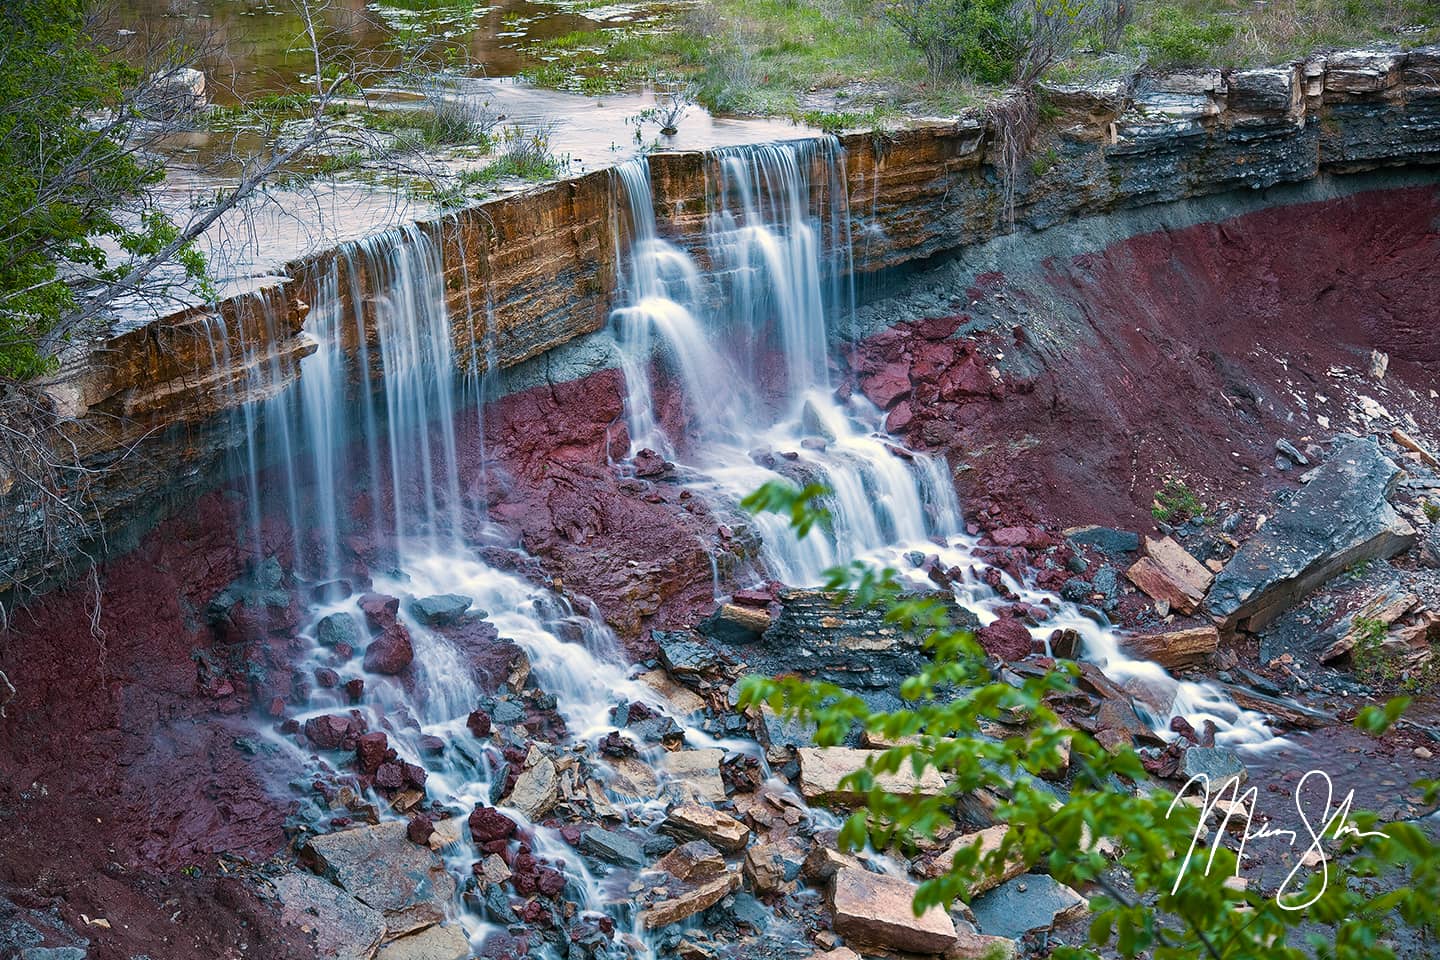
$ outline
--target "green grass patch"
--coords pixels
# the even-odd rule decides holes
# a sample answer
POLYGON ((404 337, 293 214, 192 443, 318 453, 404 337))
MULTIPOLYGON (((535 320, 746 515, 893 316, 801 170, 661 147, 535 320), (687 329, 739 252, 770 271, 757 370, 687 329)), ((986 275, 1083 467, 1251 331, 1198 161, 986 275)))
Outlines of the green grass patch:
POLYGON ((1440 9, 1430 0, 1270 0, 1261 4, 1234 0, 1149 0, 1133 4, 1134 16, 1116 50, 1107 50, 1097 37, 1088 37, 1077 53, 1055 68, 1051 78, 1067 82, 1107 75, 1106 62, 1169 69, 1202 66, 1233 68, 1275 65, 1328 49, 1353 48, 1383 41, 1409 47, 1440 41, 1440 9))
POLYGON ((1205 508, 1198 498, 1183 481, 1171 478, 1166 480, 1160 489, 1155 492, 1151 512, 1156 520, 1168 524, 1180 524, 1203 515, 1205 508))
POLYGON ((716 113, 787 116, 831 130, 873 124, 904 113, 953 113, 981 101, 986 90, 954 80, 931 84, 923 57, 871 0, 715 0, 668 15, 658 26, 568 34, 532 45, 529 52, 541 61, 522 75, 536 85, 597 95, 669 78, 694 82, 699 101, 716 113))

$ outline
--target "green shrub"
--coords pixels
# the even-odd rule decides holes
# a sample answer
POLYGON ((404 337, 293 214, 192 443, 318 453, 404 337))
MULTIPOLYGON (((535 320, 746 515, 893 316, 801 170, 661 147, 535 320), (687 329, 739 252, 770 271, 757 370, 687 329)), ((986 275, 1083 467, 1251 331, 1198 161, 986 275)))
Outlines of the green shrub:
POLYGON ((1132 32, 1135 44, 1148 51, 1151 65, 1172 67, 1201 66, 1216 62, 1219 49, 1235 37, 1235 25, 1213 17, 1195 18, 1177 6, 1167 6, 1155 11, 1149 29, 1137 29, 1132 32))
MULTIPOLYGON (((54 368, 47 342, 74 324, 81 307, 75 287, 66 279, 62 264, 103 284, 119 278, 105 245, 111 241, 128 255, 148 255, 178 236, 171 221, 142 202, 149 190, 164 178, 163 165, 127 146, 134 110, 125 105, 125 95, 141 78, 116 62, 113 53, 91 35, 82 5, 74 0, 25 0, 0 7, 0 169, 0 378, 28 379, 54 368), (118 212, 138 206, 146 212, 137 221, 118 212), (110 118, 88 123, 85 117, 110 118)), ((204 266, 192 250, 185 268, 204 266)))
POLYGON ((1178 524, 1202 515, 1204 511, 1204 506, 1184 482, 1176 479, 1167 479, 1160 489, 1155 492, 1151 512, 1156 520, 1165 523, 1178 524))
POLYGON ((1023 49, 1022 25, 1011 15, 1012 0, 898 0, 887 9, 889 18, 909 41, 921 50, 933 82, 938 82, 953 72, 982 83, 1003 84, 1012 78, 1023 49))
MULTIPOLYGON (((1325 865, 1276 892, 1226 885, 1228 877, 1241 875, 1241 856, 1224 843, 1202 846, 1201 812, 1149 778, 1139 756, 1128 744, 1105 749, 1084 731, 1064 724, 1052 705, 1073 700, 1078 669, 1067 661, 1029 661, 1035 669, 999 678, 973 636, 959 627, 937 594, 908 593, 894 569, 879 570, 858 562, 828 571, 826 589, 837 591, 836 602, 876 610, 893 629, 918 640, 927 657, 887 710, 836 684, 749 676, 740 683, 739 706, 747 710, 765 706, 784 718, 810 724, 819 747, 843 744, 862 730, 898 746, 869 752, 863 768, 843 778, 840 786, 865 798, 838 830, 839 849, 893 851, 909 856, 969 823, 958 814, 986 796, 989 817, 1007 828, 996 848, 980 841, 958 848, 943 874, 919 885, 913 901, 915 913, 969 898, 979 877, 997 883, 1014 862, 1088 893, 1090 922, 1080 937, 1053 944, 1055 960, 1232 958, 1239 960, 1295 960, 1309 956, 1340 960, 1395 960, 1386 938, 1398 922, 1412 930, 1405 940, 1428 942, 1436 924, 1435 904, 1440 895, 1440 847, 1418 821, 1402 819, 1382 825, 1374 814, 1351 809, 1349 798, 1312 836, 1325 865), (932 792, 890 793, 882 777, 903 771, 917 780, 932 771, 945 786, 932 792), (1049 785, 1041 778, 1069 768, 1063 788, 1049 785)), ((829 491, 772 482, 745 500, 746 508, 788 514, 796 531, 820 525, 818 504, 829 491)), ((1404 697, 1359 711, 1354 726, 1377 737, 1398 720, 1410 701, 1404 697)), ((1440 781, 1422 780, 1413 785, 1427 806, 1440 796, 1440 781)), ((1262 803, 1253 791, 1245 802, 1251 816, 1262 803)))

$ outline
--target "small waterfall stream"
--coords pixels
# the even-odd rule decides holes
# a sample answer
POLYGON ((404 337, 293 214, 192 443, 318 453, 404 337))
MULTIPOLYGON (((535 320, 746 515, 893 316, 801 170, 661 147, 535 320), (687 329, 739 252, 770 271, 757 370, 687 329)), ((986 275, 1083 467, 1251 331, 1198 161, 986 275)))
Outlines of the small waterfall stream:
MULTIPOLYGON (((999 607, 1012 604, 982 579, 975 538, 965 534, 961 511, 943 461, 920 452, 903 450, 882 431, 883 413, 861 396, 838 397, 829 377, 830 322, 851 310, 848 197, 841 185, 843 158, 836 140, 823 138, 717 152, 715 200, 705 240, 708 274, 683 249, 658 237, 647 164, 636 159, 616 170, 630 203, 629 303, 614 312, 630 391, 627 406, 634 449, 649 447, 673 456, 682 447, 690 453, 697 488, 736 501, 771 479, 823 484, 833 492, 823 502, 834 518, 833 530, 798 540, 781 517, 759 515, 768 573, 790 584, 816 584, 826 568, 856 557, 912 571, 906 554, 937 555, 945 566, 966 572, 954 589, 960 602, 989 623, 999 607), (655 365, 664 367, 683 384, 691 416, 689 436, 669 438, 654 421, 650 383, 655 365), (769 354, 780 358, 768 368, 756 361, 769 354)), ((1008 587, 1024 602, 1053 610, 1050 621, 1031 632, 1042 641, 1055 629, 1073 629, 1082 637, 1085 655, 1119 683, 1132 683, 1169 707, 1151 719, 1167 737, 1170 717, 1183 716, 1198 726, 1215 721, 1219 742, 1235 745, 1266 743, 1272 738, 1259 715, 1241 710, 1212 685, 1176 681, 1157 665, 1125 656, 1113 631, 1077 606, 1001 572, 1008 587)), ((916 586, 933 587, 917 572, 916 586)))
MULTIPOLYGON (((611 713, 619 703, 676 712, 653 688, 633 678, 616 640, 600 619, 483 558, 504 536, 486 520, 483 470, 466 472, 482 432, 457 429, 484 406, 485 386, 476 364, 457 365, 451 325, 464 321, 469 338, 494 355, 487 304, 456 320, 447 310, 442 248, 431 232, 409 226, 343 247, 319 281, 306 332, 317 342, 295 390, 276 388, 295 374, 257 356, 231 357, 232 346, 275 341, 245 333, 244 324, 277 324, 275 305, 257 296, 237 336, 211 331, 216 358, 237 359, 247 378, 233 389, 263 398, 237 408, 246 440, 236 469, 249 486, 242 526, 262 568, 270 514, 289 521, 294 578, 310 591, 301 634, 314 645, 306 667, 315 677, 364 677, 363 693, 338 682, 317 682, 298 721, 357 709, 407 763, 425 768, 430 796, 458 811, 497 801, 498 757, 466 731, 467 718, 485 693, 456 642, 415 614, 412 599, 452 595, 466 600, 464 618, 521 647, 578 751, 617 729, 611 713), (394 617, 413 641, 414 663, 407 680, 365 670, 363 652, 321 636, 338 623, 365 623, 368 593, 402 598, 394 617), (440 757, 426 747, 436 736, 453 745, 440 757)), ((613 314, 628 391, 626 410, 633 454, 646 447, 683 463, 689 483, 704 495, 733 503, 775 477, 829 486, 833 530, 801 540, 777 516, 758 516, 766 575, 794 584, 816 583, 827 567, 857 557, 892 563, 919 549, 967 572, 956 595, 988 622, 1002 601, 984 581, 944 462, 897 446, 881 429, 882 413, 861 396, 838 397, 830 377, 831 322, 853 307, 843 155, 832 138, 717 151, 703 260, 659 235, 647 164, 629 161, 614 171, 625 196, 624 302, 613 314), (671 435, 655 413, 656 375, 674 379, 687 401, 685 435, 671 435)), ((1170 689, 1173 713, 1217 720, 1223 740, 1240 744, 1268 737, 1256 716, 1242 713, 1210 687, 1172 681, 1157 667, 1124 658, 1112 632, 1067 603, 1010 580, 1025 601, 1051 600, 1055 626, 1080 631, 1088 655, 1113 677, 1170 689)), ((535 854, 566 863, 567 895, 590 914, 607 913, 632 935, 615 941, 616 956, 650 952, 621 891, 592 875, 556 830, 504 811, 532 831, 535 854)), ((642 831, 655 822, 657 799, 609 797, 621 817, 642 831)), ((459 897, 452 911, 477 947, 495 926, 459 897)), ((765 760, 753 742, 717 742, 678 716, 691 746, 716 745, 765 760)), ((277 733, 277 748, 293 751, 297 769, 314 768, 313 751, 277 733)), ((475 859, 467 844, 451 858, 462 875, 475 859)), ((651 760, 659 750, 622 731, 651 760)))

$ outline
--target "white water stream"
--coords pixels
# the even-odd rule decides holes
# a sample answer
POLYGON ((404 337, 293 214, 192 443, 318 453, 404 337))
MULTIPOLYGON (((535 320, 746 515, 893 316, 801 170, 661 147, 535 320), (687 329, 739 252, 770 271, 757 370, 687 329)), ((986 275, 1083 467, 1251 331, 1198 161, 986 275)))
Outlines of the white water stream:
MULTIPOLYGON (((400 617, 414 639, 413 684, 369 675, 358 706, 337 689, 316 688, 304 718, 359 708, 407 761, 427 768, 429 795, 461 809, 489 802, 497 770, 465 725, 482 691, 452 643, 411 616, 407 600, 446 593, 468 597, 500 634, 525 650, 541 688, 555 697, 573 743, 589 743, 616 728, 610 710, 620 702, 670 709, 651 687, 634 680, 614 638, 598 617, 575 611, 552 592, 486 563, 477 549, 503 539, 484 519, 484 478, 464 474, 460 422, 482 414, 483 385, 477 369, 458 369, 449 331, 463 324, 471 341, 493 346, 483 303, 459 317, 448 315, 441 250, 428 232, 409 227, 345 246, 322 281, 306 330, 318 343, 295 390, 265 390, 294 374, 275 361, 247 355, 230 359, 231 343, 274 342, 272 337, 212 335, 217 358, 239 360, 249 377, 233 389, 272 394, 239 410, 246 441, 237 469, 250 487, 244 524, 251 544, 265 543, 266 515, 284 516, 293 532, 294 577, 314 590, 309 629, 330 613, 360 615, 359 594, 372 591, 402 598, 400 617), (351 584, 346 544, 358 535, 382 544, 386 560, 373 566, 367 591, 351 584), (356 367, 381 373, 377 392, 353 368, 341 343, 359 342, 356 367), (440 760, 422 750, 424 735, 440 736, 451 745, 440 760), (366 343, 364 309, 374 312, 375 345, 366 343)), ((682 460, 703 495, 735 501, 777 476, 826 484, 834 531, 798 540, 779 516, 757 516, 767 574, 791 584, 815 584, 827 567, 858 556, 908 569, 902 555, 919 549, 967 572, 957 597, 988 623, 1004 600, 979 578, 980 567, 943 461, 914 452, 898 456, 877 409, 860 397, 837 401, 830 378, 830 323, 851 308, 848 220, 841 150, 832 138, 717 151, 704 270, 689 251, 659 236, 645 161, 628 162, 615 170, 626 197, 625 301, 613 317, 628 386, 627 414, 633 445, 682 460), (655 415, 656 370, 680 385, 690 418, 687 437, 670 437, 655 415)), ((1066 602, 1010 580, 1021 599, 1054 611, 1038 637, 1069 627, 1083 636, 1085 654, 1118 682, 1139 682, 1162 706, 1154 719, 1161 728, 1174 714, 1217 721, 1222 743, 1257 743, 1270 738, 1258 716, 1241 712, 1209 685, 1176 682, 1155 666, 1124 657, 1113 632, 1066 602)), ((616 912, 613 898, 556 831, 536 826, 536 853, 562 859, 584 910, 616 912)), ((343 664, 317 642, 311 668, 361 675, 361 650, 343 664)), ((478 945, 492 927, 457 901, 454 914, 478 945)), ((239 324, 276 324, 278 312, 259 297, 239 324)), ((654 800, 619 806, 642 824, 653 818, 654 800)), ((311 752, 277 736, 303 766, 311 752)), ((713 743, 700 730, 687 727, 691 746, 713 743)), ((726 743, 727 750, 760 753, 753 743, 726 743)), ((469 851, 456 855, 458 873, 468 869, 469 851)))

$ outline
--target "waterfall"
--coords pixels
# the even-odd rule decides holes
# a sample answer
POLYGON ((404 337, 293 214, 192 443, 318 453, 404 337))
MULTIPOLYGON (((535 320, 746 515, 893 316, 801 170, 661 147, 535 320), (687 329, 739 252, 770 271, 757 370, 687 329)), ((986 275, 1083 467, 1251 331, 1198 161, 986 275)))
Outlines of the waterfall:
MULTIPOLYGON (((446 594, 466 598, 469 615, 524 651, 542 690, 552 696, 576 750, 616 730, 611 709, 630 702, 673 713, 665 699, 631 674, 614 637, 596 615, 574 611, 559 595, 487 563, 483 549, 504 537, 485 517, 483 403, 497 352, 489 303, 466 302, 459 317, 446 300, 447 268, 469 277, 469 263, 447 264, 437 232, 411 225, 347 244, 312 281, 313 306, 304 331, 315 349, 300 362, 262 351, 284 339, 277 295, 255 296, 228 326, 217 318, 209 333, 217 369, 234 368, 234 418, 246 441, 236 454, 246 504, 237 522, 260 570, 282 550, 266 518, 287 520, 292 575, 309 600, 299 630, 311 650, 298 672, 364 677, 363 693, 317 681, 296 721, 357 709, 405 762, 425 767, 430 796, 455 810, 497 801, 497 757, 465 729, 483 691, 457 642, 418 618, 408 601, 446 594), (335 616, 364 621, 366 592, 402 599, 395 618, 413 640, 414 658, 407 680, 364 671, 361 652, 321 643, 321 626, 335 616), (425 745, 436 736, 450 746, 438 757, 425 745)), ((624 299, 612 317, 622 357, 632 454, 648 448, 680 461, 685 482, 712 498, 735 502, 773 478, 826 485, 833 522, 823 534, 799 540, 780 517, 760 515, 764 573, 794 584, 816 583, 826 568, 856 557, 895 564, 918 549, 965 571, 956 595, 987 623, 1003 601, 986 585, 944 461, 900 447, 883 432, 883 412, 861 396, 838 392, 831 378, 832 331, 854 307, 843 152, 833 138, 718 151, 711 158, 711 196, 704 236, 695 250, 666 239, 659 230, 647 163, 634 160, 615 169, 622 207, 615 211, 624 299), (657 391, 675 385, 683 395, 683 423, 667 423, 658 412, 657 391)), ((1114 676, 1170 689, 1171 711, 1215 719, 1234 743, 1254 738, 1258 722, 1206 686, 1175 683, 1157 667, 1124 659, 1112 632, 1071 605, 1011 579, 1015 594, 1056 611, 1046 630, 1071 626, 1084 636, 1087 653, 1114 676)), ((536 853, 562 860, 583 911, 606 912, 633 932, 616 950, 644 955, 649 949, 625 901, 586 870, 556 829, 528 822, 536 853)), ((492 929, 485 912, 457 899, 452 912, 477 947, 492 929)), ((613 804, 633 827, 654 822, 656 797, 613 804)), ((297 770, 314 769, 312 751, 296 738, 271 732, 275 747, 292 753, 297 770)), ((718 743, 676 717, 692 747, 718 743)), ((720 746, 765 760, 754 742, 725 741, 720 746)), ((619 732, 653 762, 661 750, 619 732)))
MULTIPOLYGON (((272 292, 248 300, 229 328, 219 316, 210 321, 210 352, 218 369, 231 363, 241 374, 231 384, 234 425, 245 437, 235 456, 245 503, 237 523, 258 570, 274 565, 268 517, 288 523, 294 578, 312 597, 301 634, 312 646, 296 670, 315 677, 325 672, 365 678, 359 702, 338 684, 316 685, 295 721, 358 709, 405 762, 425 767, 430 795, 462 810, 494 802, 494 760, 465 729, 483 694, 455 642, 419 619, 404 600, 446 594, 463 596, 496 636, 519 646, 576 742, 592 741, 616 728, 609 711, 619 702, 643 703, 662 711, 667 704, 653 689, 634 679, 613 635, 598 617, 575 612, 559 595, 485 563, 477 550, 501 536, 486 521, 483 479, 465 477, 462 463, 483 462, 483 370, 494 369, 496 352, 487 302, 454 318, 447 307, 441 242, 430 230, 408 225, 345 245, 312 282, 314 304, 305 325, 316 349, 300 362, 301 370, 263 350, 284 340, 282 297, 272 292), (414 655, 407 682, 363 670, 361 649, 337 663, 335 649, 320 642, 321 623, 339 614, 363 622, 362 596, 367 593, 403 598, 396 618, 412 639, 414 655), (454 746, 438 759, 425 749, 425 738, 437 735, 454 746), (452 322, 469 336, 469 357, 456 353, 452 322), (354 556, 369 547, 374 564, 354 556)), ((565 860, 584 909, 603 911, 611 901, 555 830, 532 824, 536 852, 565 860)), ((452 913, 478 947, 493 927, 457 900, 452 913)), ((292 753, 297 770, 311 767, 310 750, 287 736, 270 732, 274 747, 292 753)), ((457 873, 468 874, 468 861, 454 864, 457 873)))
POLYGON ((880 426, 883 413, 862 397, 837 398, 831 384, 829 321, 852 310, 848 203, 843 178, 843 153, 834 137, 717 151, 712 158, 714 189, 704 242, 707 272, 690 253, 658 236, 647 163, 639 159, 622 164, 615 173, 628 202, 630 247, 622 261, 627 301, 613 313, 627 380, 627 417, 634 450, 649 448, 674 457, 682 447, 693 452, 691 466, 704 478, 696 484, 734 502, 772 479, 822 483, 833 492, 825 500, 834 522, 827 534, 799 540, 779 516, 757 516, 768 573, 790 584, 814 583, 835 563, 901 543, 915 543, 961 528, 959 506, 942 462, 923 456, 894 456, 880 426), (669 437, 656 419, 652 369, 663 369, 680 385, 687 400, 685 437, 669 437))
MULTIPOLYGON (((624 360, 633 451, 648 447, 672 456, 684 448, 693 486, 734 503, 771 479, 822 484, 832 492, 823 501, 834 522, 799 540, 782 517, 767 513, 754 518, 763 539, 764 574, 791 584, 816 584, 827 568, 859 558, 911 571, 918 587, 931 587, 905 556, 932 554, 964 576, 953 586, 958 599, 988 624, 1009 601, 982 579, 977 539, 967 535, 946 463, 922 452, 903 449, 883 432, 883 413, 863 397, 837 395, 830 381, 831 329, 848 329, 847 314, 854 307, 843 155, 836 138, 720 150, 712 157, 712 206, 701 251, 710 269, 702 271, 695 256, 659 236, 647 163, 638 159, 619 166, 615 176, 628 201, 630 246, 624 262, 627 300, 613 315, 624 360), (666 369, 686 395, 685 437, 669 437, 655 418, 652 370, 666 369)), ((1031 631, 1042 642, 1056 629, 1073 629, 1082 637, 1085 654, 1118 682, 1134 684, 1169 706, 1150 719, 1167 734, 1171 716, 1216 721, 1221 742, 1240 744, 1272 741, 1260 715, 1240 710, 1213 685, 1176 681, 1157 665, 1125 656, 1114 631, 1075 605, 1001 572, 1013 595, 1054 612, 1044 626, 1031 631)))

